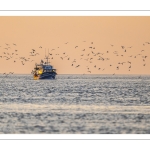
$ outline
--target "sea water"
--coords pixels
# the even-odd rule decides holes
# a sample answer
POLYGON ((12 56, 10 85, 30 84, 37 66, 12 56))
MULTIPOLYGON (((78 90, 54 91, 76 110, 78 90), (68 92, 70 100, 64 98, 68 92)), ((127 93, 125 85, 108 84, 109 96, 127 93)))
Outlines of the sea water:
POLYGON ((0 75, 0 133, 3 134, 71 134, 141 134, 150 134, 150 76, 128 75, 57 75, 56 80, 33 80, 32 75, 10 75, 6 76, 0 75))

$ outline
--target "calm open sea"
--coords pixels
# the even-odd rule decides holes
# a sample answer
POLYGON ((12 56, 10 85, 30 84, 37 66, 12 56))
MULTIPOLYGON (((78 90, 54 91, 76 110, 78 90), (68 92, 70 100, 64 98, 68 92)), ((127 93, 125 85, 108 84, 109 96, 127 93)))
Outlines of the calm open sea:
POLYGON ((35 133, 42 134, 77 134, 75 133, 82 134, 150 134, 150 76, 126 75, 58 75, 56 80, 33 80, 31 75, 12 75, 5 77, 1 75, 0 78, 0 133, 3 134, 7 133, 10 134, 20 133, 35 134, 35 133))

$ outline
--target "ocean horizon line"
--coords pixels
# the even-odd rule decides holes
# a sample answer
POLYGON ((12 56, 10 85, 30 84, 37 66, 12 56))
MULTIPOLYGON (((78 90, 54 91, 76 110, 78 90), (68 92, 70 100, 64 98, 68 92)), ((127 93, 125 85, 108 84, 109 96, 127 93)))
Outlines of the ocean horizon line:
MULTIPOLYGON (((140 76, 145 75, 150 75, 150 74, 56 74, 59 75, 142 75, 140 76)), ((30 75, 33 76, 30 74, 22 73, 24 74, 17 73, 15 74, 15 73, 13 75, 30 75)), ((4 75, 2 74, 0 73, 0 75, 4 75)))

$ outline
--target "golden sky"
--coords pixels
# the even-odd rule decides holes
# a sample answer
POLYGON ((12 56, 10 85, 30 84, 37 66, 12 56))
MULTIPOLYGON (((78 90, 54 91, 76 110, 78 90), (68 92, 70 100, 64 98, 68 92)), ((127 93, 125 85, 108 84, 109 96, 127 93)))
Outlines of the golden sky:
POLYGON ((34 68, 35 63, 39 63, 43 59, 44 61, 45 49, 52 55, 49 55, 51 64, 56 68, 58 74, 129 74, 150 74, 150 33, 150 17, 148 16, 110 16, 76 16, 61 17, 53 16, 32 16, 23 17, 25 16, 1 17, 0 18, 0 63, 1 73, 7 72, 5 73, 13 72, 17 74, 30 74, 32 69, 34 68), (35 56, 30 56, 33 48, 35 52, 40 54, 35 56))

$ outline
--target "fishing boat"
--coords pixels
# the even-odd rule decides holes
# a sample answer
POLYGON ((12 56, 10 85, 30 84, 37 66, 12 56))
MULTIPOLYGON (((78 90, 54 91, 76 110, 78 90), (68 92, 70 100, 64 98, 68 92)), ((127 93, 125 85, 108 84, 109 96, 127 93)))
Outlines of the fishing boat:
POLYGON ((45 61, 41 60, 40 64, 35 64, 35 68, 34 69, 31 73, 33 74, 33 78, 34 80, 43 79, 55 79, 56 75, 57 75, 56 70, 57 69, 54 69, 52 65, 51 66, 49 60, 48 62, 49 57, 47 56, 44 58, 48 61, 44 62, 45 61))

